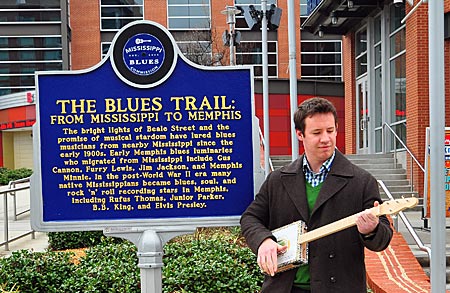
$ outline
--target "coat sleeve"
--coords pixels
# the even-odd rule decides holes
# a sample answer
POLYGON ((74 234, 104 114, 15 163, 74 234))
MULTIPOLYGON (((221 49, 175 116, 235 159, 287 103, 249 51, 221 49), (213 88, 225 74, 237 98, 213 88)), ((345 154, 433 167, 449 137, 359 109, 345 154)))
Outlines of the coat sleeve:
POLYGON ((261 187, 255 198, 242 215, 240 221, 242 233, 246 240, 247 244, 252 251, 256 254, 260 245, 265 239, 270 238, 276 240, 268 227, 270 218, 270 213, 269 209, 270 203, 269 187, 271 179, 274 172, 271 172, 261 187))
MULTIPOLYGON (((375 231, 375 234, 371 237, 365 238, 361 235, 365 247, 373 251, 381 251, 387 248, 391 240, 393 235, 393 231, 389 219, 385 215, 379 216, 379 223, 375 231)), ((378 201, 382 205, 382 201, 379 192, 378 184, 375 178, 371 175, 366 186, 364 193, 370 196, 366 196, 364 204, 367 208, 373 207, 374 201, 378 201)))

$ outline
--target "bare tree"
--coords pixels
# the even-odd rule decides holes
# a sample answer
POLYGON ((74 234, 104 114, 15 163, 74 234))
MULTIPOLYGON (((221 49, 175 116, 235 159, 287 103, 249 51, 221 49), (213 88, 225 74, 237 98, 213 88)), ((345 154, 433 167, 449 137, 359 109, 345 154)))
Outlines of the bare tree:
POLYGON ((212 28, 211 31, 196 30, 185 32, 183 34, 177 41, 178 46, 184 55, 191 61, 197 64, 207 66, 220 66, 224 65, 224 58, 226 50, 221 38, 218 34, 216 28, 212 28))

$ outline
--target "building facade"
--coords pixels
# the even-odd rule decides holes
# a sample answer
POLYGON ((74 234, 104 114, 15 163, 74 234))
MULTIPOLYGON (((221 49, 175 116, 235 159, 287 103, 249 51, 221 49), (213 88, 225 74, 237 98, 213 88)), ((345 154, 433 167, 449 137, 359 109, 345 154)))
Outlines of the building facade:
POLYGON ((24 167, 28 168, 32 167, 32 133, 31 126, 35 121, 36 116, 34 102, 34 71, 65 70, 70 68, 70 31, 67 0, 2 0, 0 4, 0 141, 0 166, 7 167, 13 169, 24 167))
MULTIPOLYGON (((32 167, 32 134, 30 126, 18 127, 35 122, 34 95, 34 72, 46 70, 85 70, 99 63, 106 55, 116 33, 125 25, 136 20, 149 20, 157 22, 166 27, 173 35, 182 53, 196 63, 208 66, 226 66, 230 64, 230 48, 223 43, 223 34, 231 30, 223 12, 227 6, 237 6, 243 11, 253 8, 261 11, 261 0, 126 0, 8 0, 0 2, 0 124, 3 128, 1 137, 0 166, 11 168, 32 167)), ((320 39, 313 34, 300 31, 300 23, 307 18, 307 1, 295 0, 297 52, 298 101, 317 95, 325 96, 335 100, 343 117, 344 113, 342 73, 342 43, 340 35, 328 36, 320 39)), ((270 139, 271 155, 291 155, 291 146, 289 96, 289 55, 287 9, 287 1, 268 0, 268 7, 275 5, 283 11, 277 30, 268 30, 268 68, 270 84, 270 130, 274 139, 270 139)), ((262 50, 261 29, 251 30, 242 13, 236 16, 234 31, 240 33, 240 42, 236 46, 236 65, 254 65, 255 84, 261 84, 262 68, 262 50)), ((262 87, 255 85, 255 103, 263 130, 262 87)), ((345 131, 342 127, 338 145, 345 152, 345 131)))
MULTIPOLYGON (((423 192, 424 173, 420 169, 410 158, 409 152, 424 166, 426 143, 426 129, 429 125, 429 66, 428 29, 428 4, 416 0, 398 1, 387 0, 383 1, 374 0, 368 1, 340 1, 325 0, 321 1, 308 1, 308 6, 311 11, 310 15, 302 24, 302 29, 318 35, 335 34, 342 34, 343 58, 343 78, 345 85, 345 100, 346 150, 350 153, 377 153, 399 151, 403 154, 403 163, 413 178, 415 188, 419 193, 423 192)), ((448 93, 450 53, 449 31, 446 27, 445 46, 445 57, 446 107, 445 118, 449 127, 450 110, 448 93)), ((450 15, 450 1, 444 1, 446 25, 450 15)))

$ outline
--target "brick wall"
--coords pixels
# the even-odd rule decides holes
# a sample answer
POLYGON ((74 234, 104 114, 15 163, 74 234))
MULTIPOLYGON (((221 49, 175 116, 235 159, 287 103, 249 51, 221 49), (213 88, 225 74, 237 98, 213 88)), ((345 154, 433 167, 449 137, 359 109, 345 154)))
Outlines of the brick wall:
POLYGON ((354 38, 354 34, 350 33, 343 37, 342 42, 343 62, 342 60, 343 72, 343 77, 345 84, 345 123, 340 126, 342 130, 344 126, 346 135, 345 140, 345 145, 346 153, 349 154, 356 153, 356 94, 355 90, 356 86, 355 81, 355 71, 354 38))
POLYGON ((156 22, 166 27, 167 27, 167 7, 166 0, 144 0, 144 19, 156 22))
POLYGON ((211 30, 213 46, 213 53, 223 54, 222 64, 226 65, 230 64, 230 54, 229 47, 224 47, 222 39, 222 35, 225 31, 225 30, 229 31, 229 26, 226 21, 226 15, 222 14, 222 11, 226 10, 226 6, 232 6, 235 2, 232 0, 226 0, 224 1, 211 1, 211 24, 212 30, 211 30))
MULTIPOLYGON (((278 78, 289 78, 289 44, 288 37, 289 39, 288 28, 288 16, 287 1, 277 1, 278 7, 282 9, 282 16, 278 30, 278 78)), ((296 72, 297 78, 300 78, 301 71, 300 69, 301 65, 300 52, 300 29, 298 29, 300 26, 300 17, 295 17, 296 39, 296 72)), ((294 0, 295 15, 298 16, 300 13, 300 0, 294 0)))
POLYGON ((72 38, 71 43, 71 62, 72 66, 71 69, 75 70, 88 68, 97 64, 101 59, 100 23, 100 18, 99 1, 71 0, 70 3, 70 13, 71 15, 70 22, 72 38))
MULTIPOLYGON (((428 54, 428 22, 427 5, 421 5, 411 16, 407 21, 406 26, 406 96, 407 102, 406 106, 407 120, 407 146, 423 166, 424 164, 425 140, 425 130, 429 123, 429 98, 428 83, 429 85, 428 70, 429 63, 428 54)), ((414 163, 413 167, 415 186, 418 191, 423 191, 423 173, 414 163)), ((411 166, 408 165, 408 177, 411 166)))

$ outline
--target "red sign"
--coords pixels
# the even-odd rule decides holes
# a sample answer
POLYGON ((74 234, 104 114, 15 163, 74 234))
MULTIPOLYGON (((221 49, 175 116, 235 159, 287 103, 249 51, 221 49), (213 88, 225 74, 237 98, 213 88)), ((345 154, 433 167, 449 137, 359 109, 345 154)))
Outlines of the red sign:
POLYGON ((26 120, 9 122, 0 124, 0 130, 13 129, 18 128, 29 127, 33 125, 35 123, 35 119, 30 119, 32 120, 26 120))
POLYGON ((26 95, 28 104, 29 103, 33 103, 34 101, 34 94, 30 92, 27 92, 26 95))

